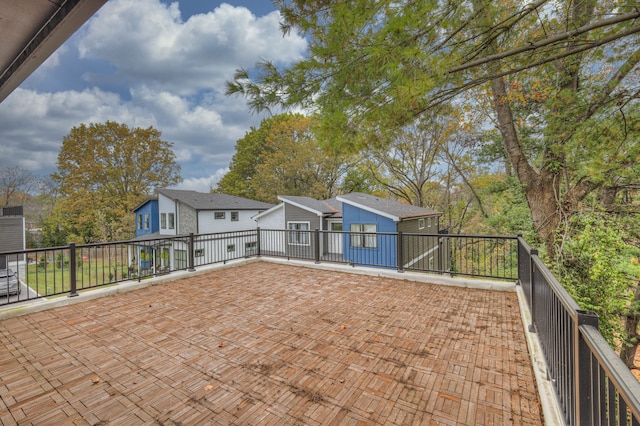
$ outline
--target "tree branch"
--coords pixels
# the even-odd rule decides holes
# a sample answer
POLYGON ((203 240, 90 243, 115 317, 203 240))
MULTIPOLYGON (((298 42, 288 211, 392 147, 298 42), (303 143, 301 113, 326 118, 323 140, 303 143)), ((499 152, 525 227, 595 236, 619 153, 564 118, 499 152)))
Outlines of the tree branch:
MULTIPOLYGON (((494 54, 451 68, 448 72, 452 74, 492 62, 501 60, 516 55, 527 52, 533 51, 552 44, 569 39, 596 29, 635 19, 640 18, 640 9, 637 9, 632 12, 616 16, 611 18, 585 25, 576 29, 552 36, 546 39, 504 52, 494 54)), ((589 43, 595 45, 590 48, 601 45, 600 40, 589 43)), ((631 34, 640 31, 640 26, 632 27, 634 30, 631 34)), ((615 35, 607 37, 601 40, 608 40, 615 36, 615 35)), ((576 49, 576 51, 581 51, 587 49, 576 49)), ((555 59, 555 58, 544 61, 548 62, 555 59)), ((616 36, 614 39, 621 38, 616 36)))

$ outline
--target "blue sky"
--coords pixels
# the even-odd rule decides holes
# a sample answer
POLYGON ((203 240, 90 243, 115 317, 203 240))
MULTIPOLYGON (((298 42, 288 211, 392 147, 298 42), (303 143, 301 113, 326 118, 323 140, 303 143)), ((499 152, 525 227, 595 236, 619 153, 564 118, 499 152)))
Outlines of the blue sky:
POLYGON ((269 0, 220 1, 196 0, 165 1, 155 0, 109 0, 101 9, 16 90, 0 104, 0 154, 4 165, 22 167, 39 176, 46 176, 54 172, 63 137, 75 126, 84 123, 102 123, 108 120, 124 123, 131 127, 153 127, 161 131, 163 139, 172 142, 184 180, 177 188, 207 191, 226 172, 236 141, 244 136, 252 126, 257 127, 264 116, 251 115, 243 98, 224 96, 225 84, 237 67, 250 68, 262 58, 286 65, 306 54, 306 41, 295 34, 284 37, 279 29, 279 14, 269 0))

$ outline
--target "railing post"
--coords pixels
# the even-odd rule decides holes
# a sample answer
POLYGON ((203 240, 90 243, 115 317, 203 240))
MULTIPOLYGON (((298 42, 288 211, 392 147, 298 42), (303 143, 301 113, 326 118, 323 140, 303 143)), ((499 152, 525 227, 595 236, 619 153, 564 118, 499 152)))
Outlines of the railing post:
POLYGON ((404 272, 403 263, 403 234, 400 230, 397 234, 397 239, 396 243, 397 245, 396 249, 397 261, 397 271, 401 273, 404 272))
POLYGON ((531 249, 531 253, 529 258, 530 266, 529 270, 530 276, 530 292, 531 298, 530 302, 531 316, 531 323, 528 328, 529 332, 536 333, 535 316, 535 288, 534 265, 534 256, 538 255, 538 249, 531 249))
POLYGON ((70 288, 69 297, 74 297, 78 296, 77 289, 76 261, 76 248, 75 243, 69 243, 70 256, 70 288))
POLYGON ((576 396, 575 407, 576 425, 586 425, 597 424, 593 417, 593 395, 591 387, 593 370, 591 367, 591 351, 581 334, 580 325, 587 325, 599 329, 599 317, 593 312, 578 310, 576 317, 574 331, 574 345, 575 351, 574 356, 575 368, 574 366, 576 396))
POLYGON ((520 273, 520 265, 522 249, 521 238, 522 240, 522 234, 518 233, 516 237, 517 245, 517 263, 518 267, 517 270, 518 274, 517 279, 517 285, 522 285, 520 273))
POLYGON ((315 240, 314 243, 315 259, 315 263, 318 264, 320 263, 320 233, 318 228, 317 227, 314 231, 314 236, 315 240))
POLYGON ((260 257, 261 255, 261 230, 258 226, 257 228, 256 239, 256 249, 257 257, 260 257))
POLYGON ((195 266, 194 268, 195 261, 195 257, 194 252, 195 248, 194 239, 195 241, 194 233, 190 233, 189 235, 188 252, 189 253, 188 260, 188 271, 191 272, 195 271, 195 266))

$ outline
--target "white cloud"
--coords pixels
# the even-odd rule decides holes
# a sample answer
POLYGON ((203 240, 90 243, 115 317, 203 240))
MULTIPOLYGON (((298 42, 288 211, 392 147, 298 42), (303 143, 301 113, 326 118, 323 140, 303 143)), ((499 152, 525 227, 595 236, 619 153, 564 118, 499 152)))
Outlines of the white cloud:
POLYGON ((179 184, 172 186, 172 188, 177 189, 192 190, 200 192, 209 192, 210 190, 215 188, 217 184, 220 180, 229 170, 228 168, 222 168, 217 170, 214 174, 206 177, 185 179, 179 184))
MULTIPOLYGON (((194 15, 184 22, 181 18, 178 4, 174 3, 168 7, 155 0, 112 0, 105 5, 88 25, 87 34, 79 43, 80 57, 106 60, 115 66, 118 77, 135 84, 143 82, 146 86, 163 88, 182 95, 192 94, 200 90, 224 91, 224 81, 230 79, 237 67, 251 67, 262 57, 278 62, 288 63, 301 57, 306 49, 306 41, 297 35, 283 37, 279 29, 280 14, 276 11, 262 17, 257 17, 244 7, 233 7, 224 3, 209 13, 194 15)), ((97 82, 105 76, 93 73, 87 77, 97 82)))
POLYGON ((194 15, 183 21, 177 1, 168 7, 157 0, 109 0, 88 23, 44 65, 48 68, 30 83, 29 90, 20 87, 0 104, 0 157, 43 176, 53 172, 63 137, 79 124, 100 123, 110 120, 126 124, 130 127, 153 127, 162 132, 163 139, 172 142, 186 184, 201 188, 212 186, 224 173, 234 152, 235 142, 260 123, 261 117, 249 114, 244 98, 224 96, 224 82, 231 78, 236 67, 251 67, 262 57, 280 63, 288 63, 304 54, 307 43, 299 36, 283 37, 279 29, 279 15, 276 11, 258 18, 244 7, 234 7, 224 4, 205 14, 194 15), (77 90, 51 88, 61 74, 69 81, 82 83, 77 90), (84 83, 79 76, 87 76, 84 83))

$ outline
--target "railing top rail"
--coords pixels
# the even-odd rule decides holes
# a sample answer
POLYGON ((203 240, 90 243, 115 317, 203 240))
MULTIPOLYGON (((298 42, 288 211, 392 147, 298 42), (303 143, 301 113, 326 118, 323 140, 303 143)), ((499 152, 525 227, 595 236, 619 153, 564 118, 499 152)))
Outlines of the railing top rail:
POLYGON ((575 300, 561 284, 553 274, 537 255, 533 254, 532 253, 531 258, 535 265, 538 272, 542 274, 546 281, 560 301, 574 319, 581 308, 575 300))
POLYGON ((586 343, 608 377, 613 383, 618 392, 627 405, 635 419, 640 421, 640 383, 638 381, 619 357, 611 348, 597 328, 591 325, 584 324, 579 326, 580 333, 582 334, 586 343))
POLYGON ((531 255, 532 248, 530 246, 526 241, 521 235, 518 235, 516 238, 527 253, 527 254, 531 255))
POLYGON ((210 233, 194 234, 195 237, 220 236, 224 235, 228 235, 249 234, 254 234, 259 230, 257 229, 246 229, 244 230, 226 231, 210 233))
MULTIPOLYGON (((438 233, 432 235, 437 235, 441 237, 460 238, 467 238, 490 239, 504 239, 517 240, 519 237, 512 235, 490 235, 468 234, 436 234, 438 233)), ((418 235, 426 235, 424 234, 415 234, 418 235)))

